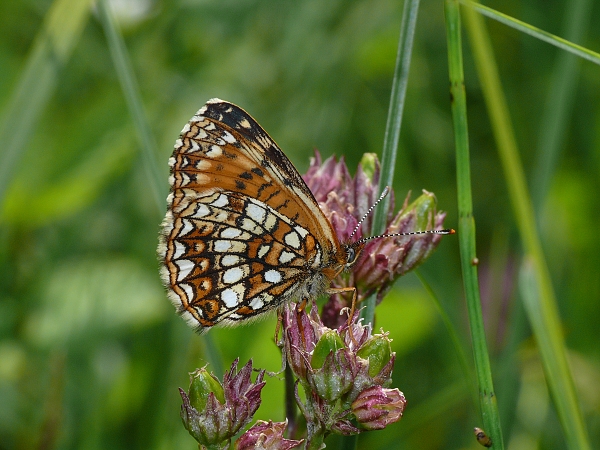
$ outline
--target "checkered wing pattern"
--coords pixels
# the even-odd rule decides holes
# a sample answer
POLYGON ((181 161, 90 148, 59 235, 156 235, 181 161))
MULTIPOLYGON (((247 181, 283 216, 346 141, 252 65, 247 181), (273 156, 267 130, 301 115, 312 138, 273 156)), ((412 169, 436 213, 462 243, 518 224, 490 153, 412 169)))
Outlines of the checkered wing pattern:
POLYGON ((172 301, 190 324, 203 331, 217 324, 234 325, 275 309, 288 300, 314 298, 329 286, 329 281, 341 271, 346 263, 347 255, 309 189, 295 168, 275 143, 250 115, 236 105, 214 98, 196 113, 182 131, 169 162, 171 171, 167 213, 163 222, 158 252, 162 264, 161 276, 172 301))

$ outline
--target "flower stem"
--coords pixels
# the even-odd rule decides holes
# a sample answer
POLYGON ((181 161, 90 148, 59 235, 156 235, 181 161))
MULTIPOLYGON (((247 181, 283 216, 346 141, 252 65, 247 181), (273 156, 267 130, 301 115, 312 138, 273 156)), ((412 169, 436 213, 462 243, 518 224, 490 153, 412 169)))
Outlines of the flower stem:
POLYGON ((459 8, 457 0, 446 0, 445 5, 451 102, 455 136, 459 222, 459 240, 463 280, 465 290, 478 386, 481 411, 484 426, 494 443, 494 448, 504 448, 497 403, 494 389, 482 315, 477 272, 477 266, 471 263, 476 256, 475 235, 475 222, 472 203, 470 169, 467 120, 466 97, 464 83, 461 30, 459 8))
MULTIPOLYGON (((393 79, 390 103, 387 120, 382 155, 382 171, 379 183, 379 191, 381 192, 385 186, 392 186, 393 182, 404 103, 408 79, 419 4, 420 0, 411 0, 404 3, 396 63, 393 79)), ((386 227, 387 213, 389 206, 389 196, 383 200, 381 205, 374 212, 372 234, 377 235, 383 233, 386 227)), ((376 299, 374 294, 365 303, 366 307, 363 311, 362 315, 366 323, 372 323, 374 318, 376 299)))
POLYGON ((286 364, 284 375, 285 379, 285 407, 287 422, 287 429, 288 437, 292 439, 296 437, 297 430, 296 403, 294 389, 294 378, 293 373, 289 364, 286 364))

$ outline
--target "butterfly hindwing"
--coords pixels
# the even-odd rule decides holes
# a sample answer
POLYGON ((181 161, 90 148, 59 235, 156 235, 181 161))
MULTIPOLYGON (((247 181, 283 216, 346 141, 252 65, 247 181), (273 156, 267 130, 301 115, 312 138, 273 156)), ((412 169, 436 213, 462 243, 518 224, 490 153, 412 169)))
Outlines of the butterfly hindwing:
POLYGON ((164 265, 161 273, 171 299, 188 321, 203 330, 219 323, 235 324, 274 309, 292 298, 311 296, 322 288, 324 277, 320 270, 338 255, 340 247, 331 227, 308 188, 292 164, 263 129, 244 111, 233 104, 214 99, 200 109, 182 131, 169 162, 171 167, 169 206, 163 226, 159 255, 164 265))

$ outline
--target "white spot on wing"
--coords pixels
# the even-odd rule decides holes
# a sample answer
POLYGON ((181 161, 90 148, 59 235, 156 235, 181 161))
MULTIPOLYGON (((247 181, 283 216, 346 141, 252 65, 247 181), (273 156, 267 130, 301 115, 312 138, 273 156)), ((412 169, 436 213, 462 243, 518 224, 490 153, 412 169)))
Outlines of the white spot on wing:
POLYGON ((208 175, 204 174, 196 174, 196 180, 197 184, 208 184, 211 180, 211 179, 208 175))
POLYGON ((225 289, 221 294, 221 299, 225 304, 227 308, 235 308, 238 304, 238 298, 239 294, 234 290, 230 288, 231 289, 225 289))
POLYGON ((263 258, 268 252, 270 249, 270 245, 269 245, 263 244, 265 245, 261 245, 259 249, 257 254, 259 258, 263 258))
POLYGON ((205 153, 206 156, 210 158, 216 158, 222 155, 222 148, 216 145, 211 145, 207 151, 205 153))
POLYGON ((301 244, 300 243, 300 239, 299 234, 294 231, 288 232, 285 236, 284 240, 286 244, 294 248, 299 249, 300 249, 301 244))
POLYGON ((268 214, 265 221, 263 225, 267 231, 272 231, 277 223, 277 217, 273 214, 268 214))
POLYGON ((211 205, 218 207, 223 207, 227 205, 228 205, 228 199, 226 195, 222 194, 220 194, 218 198, 211 203, 211 205))
POLYGON ((242 222, 241 227, 242 229, 252 233, 255 234, 259 234, 261 230, 258 227, 254 221, 248 218, 244 218, 242 222))
POLYGON ((225 229, 221 231, 220 236, 225 239, 233 239, 239 237, 241 234, 241 230, 234 228, 230 227, 225 229))
POLYGON ((230 269, 229 269, 224 272, 222 279, 225 284, 233 284, 238 282, 243 278, 245 274, 243 269, 240 267, 235 267, 230 269))
POLYGON ((193 217, 200 218, 204 217, 210 214, 211 212, 207 205, 200 203, 196 209, 194 213, 193 217))
POLYGON ((264 221, 266 212, 265 210, 257 205, 250 203, 247 207, 245 211, 248 216, 256 222, 260 224, 264 221))
POLYGON ((187 298, 185 300, 186 303, 189 303, 193 300, 194 296, 194 295, 192 287, 188 284, 180 284, 180 288, 183 289, 187 298))
POLYGON ((207 170, 211 167, 211 163, 203 158, 196 163, 196 169, 201 170, 207 170))
POLYGON ((194 228, 193 224, 189 220, 185 219, 182 219, 183 227, 180 232, 180 236, 183 236, 187 234, 193 230, 194 228))
POLYGON ((285 251, 282 251, 279 258, 279 262, 282 264, 285 264, 289 262, 294 259, 295 255, 294 253, 290 252, 283 250, 285 251))
POLYGON ((280 272, 276 270, 272 269, 264 273, 264 278, 267 282, 272 283, 277 283, 281 281, 282 277, 280 272))
POLYGON ((178 281, 182 281, 193 269, 194 268, 194 264, 192 261, 183 259, 184 260, 178 260, 174 261, 176 265, 177 265, 179 269, 179 273, 177 279, 178 281))
POLYGON ((226 252, 230 250, 232 246, 232 245, 231 241, 223 240, 218 240, 214 242, 213 249, 216 252, 226 252))
POLYGON ((308 235, 308 231, 302 227, 298 225, 294 227, 295 229, 303 238, 307 236, 308 235))
POLYGON ((240 259, 238 255, 225 255, 221 258, 221 262, 220 260, 222 266, 227 267, 235 265, 239 263, 240 259))
POLYGON ((321 253, 320 249, 317 249, 317 250, 313 264, 313 267, 320 267, 321 265, 321 253))
MULTIPOLYGON (((196 140, 190 140, 191 144, 190 149, 189 148, 188 152, 197 152, 199 149, 200 151, 200 146, 196 140)), ((201 131, 203 131, 202 129, 201 131)), ((206 134, 205 132, 204 134, 206 134)))
POLYGON ((238 253, 245 253, 247 250, 247 246, 244 242, 238 241, 230 241, 231 245, 231 252, 238 253))
POLYGON ((230 133, 226 131, 224 131, 221 136, 225 141, 229 143, 233 143, 236 142, 236 138, 230 133))
POLYGON ((173 259, 177 259, 181 257, 184 253, 186 248, 184 245, 179 242, 176 241, 174 242, 175 246, 175 251, 173 255, 173 259))
POLYGON ((255 310, 259 310, 263 308, 264 307, 264 303, 260 297, 255 297, 249 304, 250 307, 255 310))

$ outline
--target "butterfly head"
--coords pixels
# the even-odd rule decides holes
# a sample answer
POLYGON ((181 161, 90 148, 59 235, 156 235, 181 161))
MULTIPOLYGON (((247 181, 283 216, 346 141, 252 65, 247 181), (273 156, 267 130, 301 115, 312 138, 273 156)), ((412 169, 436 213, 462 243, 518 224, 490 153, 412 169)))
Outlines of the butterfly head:
POLYGON ((345 253, 345 258, 344 269, 349 270, 357 261, 365 245, 365 242, 358 241, 353 243, 343 245, 343 249, 345 253))

